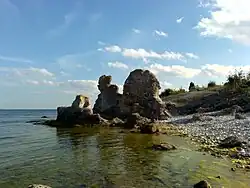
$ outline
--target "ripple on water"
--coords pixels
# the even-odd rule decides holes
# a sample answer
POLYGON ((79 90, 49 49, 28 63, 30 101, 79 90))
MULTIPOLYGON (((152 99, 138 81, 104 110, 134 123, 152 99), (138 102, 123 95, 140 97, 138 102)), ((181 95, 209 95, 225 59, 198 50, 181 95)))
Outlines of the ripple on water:
MULTIPOLYGON (((227 187, 229 179, 231 185, 237 185, 238 188, 243 187, 238 182, 244 182, 249 184, 250 180, 249 174, 245 174, 238 172, 230 172, 231 164, 225 160, 213 158, 212 156, 203 154, 195 151, 195 146, 185 138, 176 137, 125 133, 120 133, 120 129, 107 129, 103 128, 97 129, 92 128, 58 129, 50 128, 43 126, 38 126, 34 127, 28 124, 22 125, 13 125, 11 131, 7 133, 6 128, 4 136, 14 138, 5 138, 12 141, 6 142, 0 139, 0 187, 11 188, 27 187, 31 183, 50 185, 54 188, 63 188, 61 187, 74 188, 83 184, 88 186, 93 185, 98 185, 102 187, 189 187, 201 179, 206 179, 211 182, 214 186, 220 185, 227 187), (149 149, 152 144, 156 144, 162 142, 167 142, 177 146, 177 150, 168 152, 156 151, 149 149), (222 180, 212 179, 218 175, 222 176, 222 180), (1 143, 5 143, 4 147, 1 143)), ((204 124, 203 129, 207 129, 209 125, 204 124)), ((183 127, 192 125, 182 125, 183 127)), ((4 135, 0 133, 0 138, 4 135)))

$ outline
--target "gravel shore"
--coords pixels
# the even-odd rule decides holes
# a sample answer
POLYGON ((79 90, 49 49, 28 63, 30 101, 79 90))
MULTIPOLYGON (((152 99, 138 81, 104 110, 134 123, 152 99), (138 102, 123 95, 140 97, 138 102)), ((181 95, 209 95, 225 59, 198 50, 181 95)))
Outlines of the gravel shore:
POLYGON ((232 136, 236 136, 241 139, 247 142, 250 142, 250 114, 245 114, 248 118, 240 120, 234 118, 236 117, 230 115, 220 116, 209 116, 213 113, 204 113, 203 116, 207 117, 211 120, 207 120, 197 121, 192 120, 193 115, 172 117, 171 119, 167 120, 167 122, 174 124, 185 131, 187 134, 193 137, 197 137, 199 141, 209 144, 216 144, 220 142, 220 140, 224 139, 227 137, 232 136))

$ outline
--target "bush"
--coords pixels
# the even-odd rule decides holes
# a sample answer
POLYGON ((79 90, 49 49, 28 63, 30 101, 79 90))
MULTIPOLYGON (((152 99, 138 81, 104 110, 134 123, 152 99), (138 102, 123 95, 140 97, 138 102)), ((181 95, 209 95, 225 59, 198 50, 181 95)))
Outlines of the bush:
POLYGON ((192 82, 190 82, 189 88, 189 92, 196 90, 195 84, 192 82))
POLYGON ((186 93, 186 90, 182 88, 176 90, 168 88, 166 89, 158 96, 162 97, 166 97, 170 95, 174 95, 182 93, 186 93))
POLYGON ((216 82, 214 81, 210 81, 207 86, 209 88, 215 87, 216 86, 216 82))
POLYGON ((246 74, 241 70, 239 71, 235 70, 236 71, 232 74, 229 74, 227 78, 227 82, 223 85, 228 89, 233 90, 239 92, 244 92, 248 90, 250 86, 250 72, 246 74))

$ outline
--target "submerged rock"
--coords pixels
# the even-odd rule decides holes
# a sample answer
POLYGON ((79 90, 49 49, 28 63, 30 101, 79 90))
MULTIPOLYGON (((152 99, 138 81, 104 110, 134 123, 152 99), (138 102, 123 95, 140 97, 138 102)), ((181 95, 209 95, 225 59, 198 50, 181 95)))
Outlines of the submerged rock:
POLYGON ((38 184, 31 184, 33 185, 29 185, 28 188, 53 188, 51 187, 46 185, 38 184))
POLYGON ((235 115, 235 119, 247 119, 247 117, 246 116, 242 114, 236 113, 235 115))
POLYGON ((176 146, 166 143, 162 143, 160 144, 154 144, 152 147, 152 149, 157 150, 162 150, 166 151, 173 150, 177 149, 176 146))
POLYGON ((40 118, 49 118, 47 116, 43 116, 40 118))
POLYGON ((192 187, 196 188, 212 188, 210 184, 205 180, 199 182, 192 187))
POLYGON ((243 141, 235 136, 230 136, 224 139, 220 142, 219 147, 225 148, 229 148, 240 147, 243 145, 243 141))
POLYGON ((152 121, 147 118, 140 116, 140 114, 138 113, 133 113, 127 117, 124 125, 124 128, 135 128, 133 127, 138 126, 140 127, 147 124, 151 124, 149 123, 152 121))
POLYGON ((202 114, 196 113, 198 114, 194 114, 191 119, 191 121, 209 121, 213 120, 213 117, 204 115, 202 114))

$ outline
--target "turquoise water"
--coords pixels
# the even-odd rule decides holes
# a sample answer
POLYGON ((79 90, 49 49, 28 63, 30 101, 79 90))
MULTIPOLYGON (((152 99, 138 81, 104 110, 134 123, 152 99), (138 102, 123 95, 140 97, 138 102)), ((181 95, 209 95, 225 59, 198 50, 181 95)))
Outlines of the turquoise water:
POLYGON ((36 183, 49 185, 55 188, 74 188, 83 186, 88 187, 150 187, 192 187, 193 184, 200 180, 206 179, 216 187, 250 187, 250 173, 238 169, 235 173, 230 170, 232 166, 230 162, 225 159, 218 159, 206 154, 194 151, 197 147, 186 138, 163 136, 134 134, 126 132, 113 128, 87 128, 59 129, 28 123, 26 121, 39 119, 43 114, 52 118, 57 114, 55 110, 14 110, 10 111, 0 110, 0 188, 25 188, 32 183, 36 183), (178 149, 170 152, 154 151, 149 148, 152 143, 168 142, 176 145, 178 149), (216 178, 218 176, 222 177, 220 179, 216 178))

